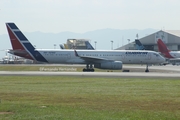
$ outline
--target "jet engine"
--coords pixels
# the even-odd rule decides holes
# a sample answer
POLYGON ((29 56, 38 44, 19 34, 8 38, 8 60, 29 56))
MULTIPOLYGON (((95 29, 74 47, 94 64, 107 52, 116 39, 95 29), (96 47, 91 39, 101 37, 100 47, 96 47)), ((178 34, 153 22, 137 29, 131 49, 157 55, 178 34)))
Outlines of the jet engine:
POLYGON ((120 70, 122 69, 122 62, 120 61, 111 61, 107 62, 103 62, 98 64, 94 64, 95 69, 96 68, 105 69, 120 70))

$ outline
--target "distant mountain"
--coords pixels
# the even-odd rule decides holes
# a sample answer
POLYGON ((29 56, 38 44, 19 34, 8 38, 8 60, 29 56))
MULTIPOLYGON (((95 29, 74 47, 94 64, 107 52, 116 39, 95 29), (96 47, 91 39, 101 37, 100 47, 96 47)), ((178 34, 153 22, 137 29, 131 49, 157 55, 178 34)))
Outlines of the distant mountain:
MULTIPOLYGON (((111 42, 109 41, 113 41, 113 47, 114 49, 128 43, 128 40, 126 39, 130 39, 130 42, 133 42, 136 38, 136 34, 138 34, 139 38, 142 38, 159 30, 155 29, 143 29, 145 30, 131 29, 124 30, 116 29, 101 29, 99 30, 91 31, 83 33, 63 32, 57 33, 51 33, 33 32, 29 33, 25 32, 25 36, 29 39, 32 44, 36 46, 36 48, 54 48, 54 44, 56 44, 56 49, 59 49, 59 44, 66 43, 66 40, 70 38, 74 38, 79 39, 77 38, 84 39, 89 39, 93 47, 95 45, 94 41, 98 42, 96 44, 96 48, 99 49, 111 49, 111 42)), ((11 48, 11 44, 9 38, 10 37, 6 34, 2 34, 4 35, 0 35, 0 40, 2 44, 0 46, 0 58, 2 58, 5 54, 3 51, 3 50, 11 48)))

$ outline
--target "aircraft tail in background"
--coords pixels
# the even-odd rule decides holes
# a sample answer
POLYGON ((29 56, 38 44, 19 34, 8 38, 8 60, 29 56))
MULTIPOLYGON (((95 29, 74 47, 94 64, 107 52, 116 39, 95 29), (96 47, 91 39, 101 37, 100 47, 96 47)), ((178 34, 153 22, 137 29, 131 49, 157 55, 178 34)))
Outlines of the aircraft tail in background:
POLYGON ((170 51, 161 39, 158 39, 157 44, 158 44, 158 48, 159 52, 161 52, 165 57, 170 58, 174 58, 170 55, 170 51))
POLYGON ((137 51, 138 50, 145 50, 145 48, 142 44, 137 38, 135 41, 137 51))
POLYGON ((86 49, 93 50, 94 50, 93 46, 88 42, 90 41, 85 41, 86 47, 86 49))
POLYGON ((65 49, 65 47, 61 44, 59 45, 60 49, 65 49))
POLYGON ((36 51, 34 47, 28 40, 20 30, 14 23, 6 23, 7 30, 9 35, 10 40, 13 50, 10 50, 9 53, 22 57, 33 60, 47 62, 47 60, 37 51, 36 51))

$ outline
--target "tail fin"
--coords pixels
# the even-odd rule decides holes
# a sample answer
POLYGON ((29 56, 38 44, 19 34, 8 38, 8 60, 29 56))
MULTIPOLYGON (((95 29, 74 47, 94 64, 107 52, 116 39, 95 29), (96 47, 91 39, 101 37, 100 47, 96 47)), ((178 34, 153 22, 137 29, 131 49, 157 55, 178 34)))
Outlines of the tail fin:
POLYGON ((90 41, 85 41, 86 47, 86 49, 93 50, 94 50, 94 49, 90 43, 88 42, 90 41))
POLYGON ((161 39, 158 39, 157 44, 158 44, 158 48, 159 52, 161 52, 165 57, 170 58, 174 58, 170 55, 169 51, 170 53, 170 51, 161 39))
POLYGON ((9 36, 12 46, 13 50, 10 52, 13 52, 15 55, 29 59, 35 60, 38 61, 47 62, 47 61, 38 51, 37 52, 33 46, 24 35, 14 23, 6 23, 6 25, 8 32, 9 36))
POLYGON ((137 38, 135 41, 137 51, 138 50, 145 50, 145 48, 142 44, 137 38))
POLYGON ((59 45, 61 49, 65 49, 65 47, 61 44, 59 45))

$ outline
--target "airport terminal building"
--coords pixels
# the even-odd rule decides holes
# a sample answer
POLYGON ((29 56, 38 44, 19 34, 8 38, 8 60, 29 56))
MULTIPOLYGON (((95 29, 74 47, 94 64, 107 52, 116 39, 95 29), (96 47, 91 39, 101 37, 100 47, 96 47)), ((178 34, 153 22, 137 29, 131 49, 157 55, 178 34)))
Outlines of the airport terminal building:
MULTIPOLYGON (((176 51, 180 51, 180 30, 169 30, 165 31, 161 30, 159 31, 158 31, 152 34, 147 36, 140 39, 139 40, 143 45, 146 49, 147 50, 149 50, 158 51, 157 42, 156 42, 158 38, 161 38, 163 41, 167 46, 170 50, 176 51)), ((121 50, 125 50, 123 49, 130 50, 135 50, 136 48, 135 41, 132 42, 119 48, 116 49, 121 50)))

